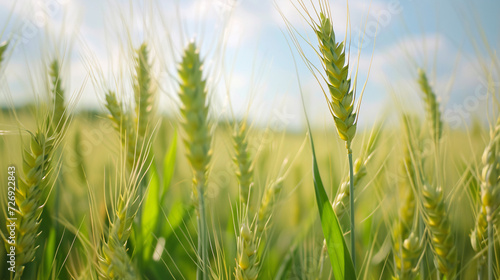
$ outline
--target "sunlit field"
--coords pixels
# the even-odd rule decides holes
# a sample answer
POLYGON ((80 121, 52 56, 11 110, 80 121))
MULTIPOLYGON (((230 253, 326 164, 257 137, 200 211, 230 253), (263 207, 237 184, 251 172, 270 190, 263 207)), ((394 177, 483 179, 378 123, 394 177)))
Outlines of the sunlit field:
POLYGON ((373 1, 284 0, 276 1, 191 0, 187 1, 18 1, 0 0, 0 146, 1 214, 0 279, 449 279, 499 279, 500 141, 498 31, 499 4, 491 2, 373 1))

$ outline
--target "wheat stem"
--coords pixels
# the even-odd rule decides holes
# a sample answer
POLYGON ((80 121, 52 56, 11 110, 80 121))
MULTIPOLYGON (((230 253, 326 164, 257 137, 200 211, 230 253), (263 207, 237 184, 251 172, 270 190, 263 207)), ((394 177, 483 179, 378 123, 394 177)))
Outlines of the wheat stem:
POLYGON ((198 231, 198 255, 200 264, 198 268, 197 279, 202 280, 207 280, 209 272, 208 269, 208 238, 207 227, 205 223, 206 219, 205 214, 205 209, 206 211, 204 196, 203 194, 205 185, 205 174, 198 174, 197 186, 198 198, 198 215, 197 219, 198 231))
POLYGON ((356 249, 355 228, 355 218, 354 191, 354 175, 352 157, 352 152, 349 152, 348 155, 349 161, 350 183, 350 214, 351 236, 351 257, 353 262, 353 266, 356 267, 356 249))
POLYGON ((493 280, 493 250, 494 250, 493 246, 494 242, 493 227, 493 222, 491 218, 493 214, 489 211, 487 212, 488 220, 488 278, 489 280, 493 280))

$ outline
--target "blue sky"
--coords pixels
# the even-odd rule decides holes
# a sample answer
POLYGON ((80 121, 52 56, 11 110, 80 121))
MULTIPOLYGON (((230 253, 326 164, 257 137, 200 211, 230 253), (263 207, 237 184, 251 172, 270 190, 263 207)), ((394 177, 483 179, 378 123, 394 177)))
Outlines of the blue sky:
MULTIPOLYGON (((130 68, 130 49, 127 44, 137 47, 144 39, 150 41, 161 90, 160 106, 165 111, 175 107, 175 64, 179 61, 182 47, 193 38, 201 44, 211 82, 214 102, 218 116, 223 117, 233 111, 239 118, 249 112, 250 117, 269 125, 274 122, 297 128, 304 121, 294 64, 287 40, 288 36, 277 6, 300 34, 316 46, 314 35, 289 0, 208 0, 142 1, 59 0, 21 1, 0 0, 0 18, 4 19, 0 26, 8 25, 2 34, 2 40, 13 34, 20 38, 4 72, 8 87, 3 89, 0 102, 6 102, 6 93, 10 93, 14 102, 26 102, 34 97, 33 89, 44 85, 41 79, 37 78, 47 61, 42 58, 52 57, 55 52, 65 55, 65 73, 70 77, 65 86, 73 92, 79 91, 86 77, 90 77, 83 91, 79 106, 88 107, 98 106, 104 88, 113 87, 127 92, 127 79, 130 68), (4 21, 12 11, 12 16, 8 23, 4 21), (98 75, 98 69, 102 70, 103 76, 98 75), (228 105, 228 93, 232 106, 228 105), (91 83, 96 76, 97 84, 91 83)), ((370 1, 350 0, 349 6, 351 45, 351 65, 358 65, 359 35, 364 35, 364 43, 359 56, 359 89, 364 85, 372 58, 371 70, 362 105, 361 124, 368 124, 381 117, 395 101, 419 113, 422 109, 415 80, 417 66, 427 71, 441 102, 446 121, 453 126, 462 120, 469 121, 474 115, 483 115, 486 102, 485 71, 480 66, 492 67, 490 57, 479 35, 479 30, 483 31, 493 50, 498 50, 500 2, 495 0, 461 1, 374 0, 370 1)), ((320 87, 295 52, 300 79, 305 96, 308 112, 315 123, 327 126, 331 121, 320 87)), ((337 38, 345 38, 347 17, 346 1, 330 1, 337 38)), ((318 61, 312 49, 302 40, 306 55, 319 66, 318 61)), ((493 84, 498 84, 498 72, 494 72, 493 84)))

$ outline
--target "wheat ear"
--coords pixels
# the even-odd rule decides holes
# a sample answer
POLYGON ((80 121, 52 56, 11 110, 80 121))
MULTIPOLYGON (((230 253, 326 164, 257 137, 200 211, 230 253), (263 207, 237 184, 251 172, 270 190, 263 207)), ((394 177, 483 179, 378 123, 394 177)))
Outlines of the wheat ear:
POLYGON ((247 130, 246 123, 244 123, 238 127, 236 127, 233 135, 233 139, 234 147, 235 151, 234 162, 236 166, 236 173, 239 185, 239 192, 240 202, 246 205, 250 200, 250 189, 252 184, 253 176, 253 163, 250 154, 248 146, 247 134, 247 130))
POLYGON ((277 199, 283 187, 283 178, 280 178, 275 181, 270 183, 270 184, 266 189, 262 198, 258 213, 257 228, 259 232, 263 232, 266 228, 268 222, 275 205, 277 199))
POLYGON ((8 47, 9 43, 10 42, 6 41, 1 43, 0 44, 0 70, 3 65, 4 57, 4 55, 8 47))
POLYGON ((152 68, 149 59, 147 44, 143 43, 136 51, 135 64, 135 73, 134 90, 135 104, 137 128, 138 135, 142 139, 145 137, 150 120, 155 107, 154 103, 156 96, 156 88, 151 77, 152 68))
POLYGON ((423 96, 427 116, 428 124, 431 130, 431 136, 433 140, 437 143, 440 139, 442 135, 442 125, 443 127, 439 105, 436 95, 432 89, 428 81, 427 77, 425 73, 422 69, 418 69, 418 82, 420 86, 423 96))
POLYGON ((137 206, 136 208, 137 199, 133 197, 135 192, 126 191, 120 195, 118 203, 113 215, 113 219, 110 223, 108 237, 103 244, 102 249, 102 253, 100 257, 100 274, 103 279, 124 280, 135 280, 139 278, 127 252, 127 240, 129 239, 132 229, 133 222, 137 212, 137 206))
POLYGON ((418 269, 418 259, 422 252, 423 247, 417 234, 418 226, 418 220, 415 219, 416 203, 416 198, 413 189, 416 185, 416 176, 415 168, 412 157, 412 152, 414 149, 414 142, 411 136, 410 119, 408 115, 403 115, 403 121, 405 134, 404 157, 401 166, 401 174, 404 174, 404 178, 401 181, 401 188, 405 195, 404 202, 399 209, 399 219, 394 227, 393 235, 394 241, 394 249, 397 272, 396 278, 401 279, 413 279, 415 273, 418 269))
POLYGON ((130 113, 126 112, 121 104, 117 99, 115 93, 111 91, 108 91, 105 96, 106 100, 106 107, 110 113, 109 117, 113 123, 115 129, 119 132, 122 145, 127 151, 126 158, 129 169, 132 170, 136 161, 138 157, 136 151, 136 144, 137 140, 135 126, 134 128, 132 117, 130 113))
POLYGON ((315 31, 318 38, 321 55, 320 56, 322 62, 326 73, 328 86, 330 95, 329 105, 332 111, 338 133, 341 139, 345 141, 349 153, 351 153, 351 144, 356 132, 356 113, 354 110, 354 102, 355 97, 353 88, 351 88, 351 79, 348 78, 349 72, 349 65, 346 61, 345 48, 344 42, 336 42, 335 34, 330 19, 322 12, 320 15, 320 24, 315 27, 315 31))
POLYGON ((417 227, 415 226, 415 211, 416 203, 415 196, 411 187, 406 190, 407 191, 404 202, 399 210, 399 220, 395 225, 393 234, 394 242, 395 262, 398 270, 397 279, 412 279, 413 274, 419 269, 416 266, 418 259, 422 252, 422 247, 419 238, 416 233, 417 227))
POLYGON ((209 270, 208 247, 208 235, 205 218, 204 191, 206 183, 206 177, 212 153, 211 147, 212 141, 208 119, 208 107, 206 83, 203 77, 203 63, 200 57, 199 51, 194 43, 190 43, 185 50, 178 71, 180 82, 179 96, 182 104, 181 106, 182 124, 185 134, 184 142, 185 144, 187 157, 193 170, 193 201, 197 209, 198 227, 198 256, 201 262, 198 268, 197 279, 208 279, 209 270))
POLYGON ((455 242, 448 216, 446 212, 447 210, 444 201, 443 193, 441 188, 434 188, 424 183, 422 192, 423 196, 423 204, 425 211, 424 220, 429 230, 431 242, 434 253, 436 266, 439 271, 449 279, 450 279, 454 276, 457 263, 457 256, 455 242))
MULTIPOLYGON (((36 239, 39 234, 40 217, 43 211, 44 205, 44 194, 49 183, 50 163, 56 141, 55 137, 49 137, 46 132, 39 131, 35 134, 31 134, 30 144, 30 148, 25 148, 23 155, 23 176, 18 182, 18 187, 16 190, 15 199, 18 209, 16 210, 17 218, 15 225, 17 235, 16 254, 16 271, 14 279, 21 279, 26 265, 34 260, 36 249, 36 239)), ((6 247, 9 249, 11 245, 4 239, 6 247)))
POLYGON ((57 133, 61 130, 65 122, 65 101, 64 90, 62 86, 62 82, 60 74, 60 65, 58 60, 54 59, 50 65, 49 75, 51 83, 52 101, 54 108, 52 123, 53 128, 57 133))
POLYGON ((245 221, 241 226, 237 245, 237 263, 235 271, 235 275, 237 280, 255 280, 258 278, 259 270, 259 266, 257 250, 258 246, 258 241, 256 237, 249 227, 245 221))

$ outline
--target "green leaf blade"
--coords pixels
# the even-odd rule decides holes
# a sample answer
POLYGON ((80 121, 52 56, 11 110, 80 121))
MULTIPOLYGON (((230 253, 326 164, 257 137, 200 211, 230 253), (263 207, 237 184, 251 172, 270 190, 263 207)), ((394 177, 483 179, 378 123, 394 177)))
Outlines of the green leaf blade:
POLYGON ((144 203, 144 207, 142 213, 142 223, 141 227, 142 232, 142 236, 144 239, 144 243, 143 258, 146 262, 151 259, 153 250, 152 246, 153 242, 153 234, 157 227, 160 209, 160 181, 155 161, 153 160, 148 174, 150 177, 149 185, 146 198, 144 203))
POLYGON ((175 130, 172 139, 172 141, 165 155, 163 162, 163 188, 161 196, 161 204, 164 200, 167 192, 168 192, 174 172, 176 160, 177 144, 177 130, 175 130))
POLYGON ((316 200, 320 216, 323 231, 332 267, 332 271, 335 279, 342 279, 349 280, 356 279, 356 275, 350 254, 346 245, 340 225, 329 200, 321 179, 317 163, 313 139, 311 132, 309 129, 309 135, 311 143, 313 160, 313 177, 315 190, 316 200))

